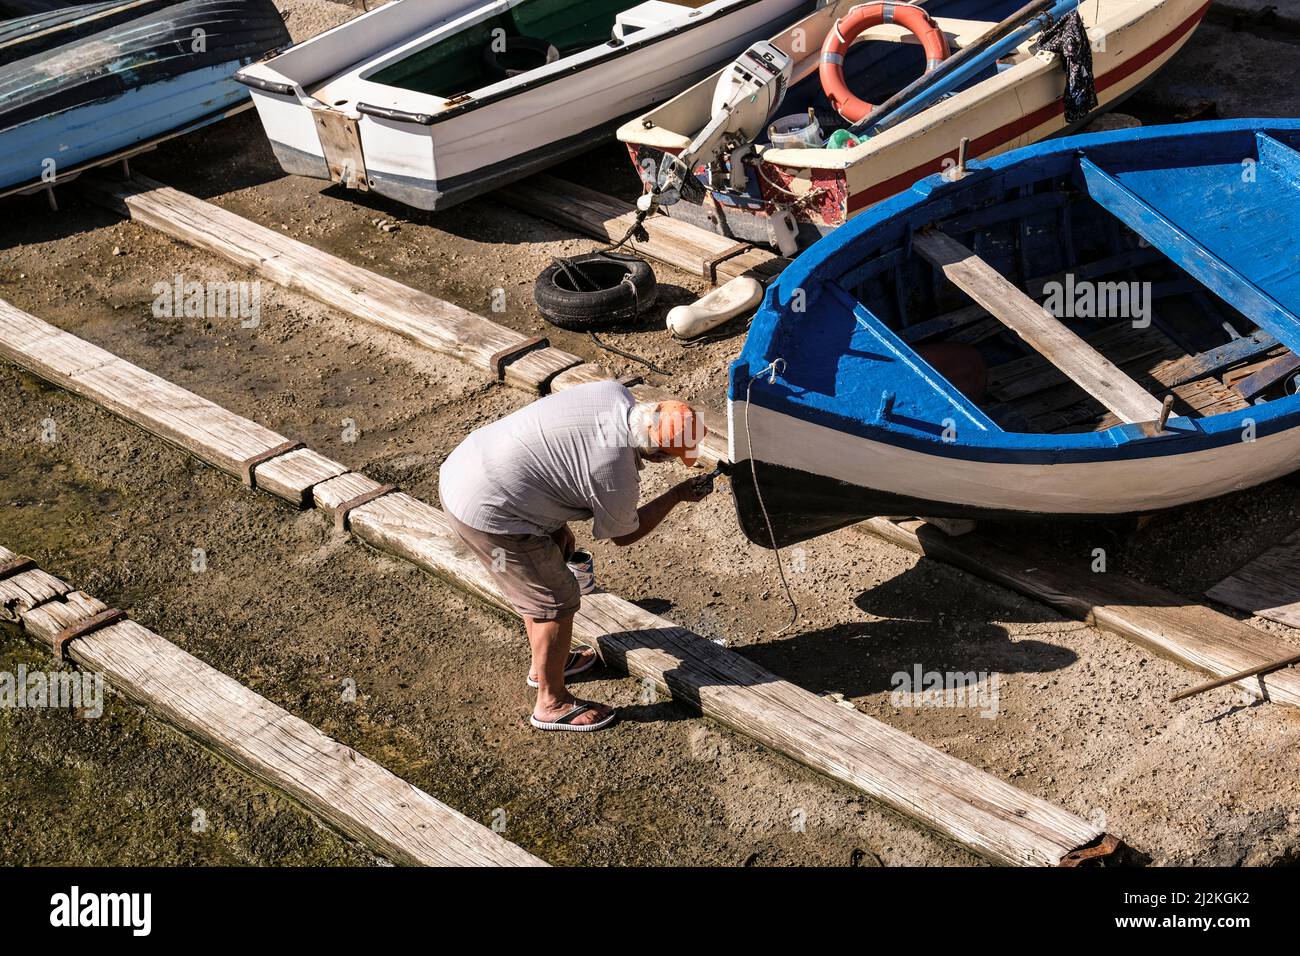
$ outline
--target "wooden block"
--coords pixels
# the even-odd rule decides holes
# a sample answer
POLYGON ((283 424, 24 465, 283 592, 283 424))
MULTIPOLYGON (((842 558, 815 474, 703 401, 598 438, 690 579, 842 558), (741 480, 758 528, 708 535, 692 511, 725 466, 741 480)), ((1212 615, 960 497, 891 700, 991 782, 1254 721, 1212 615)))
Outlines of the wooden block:
POLYGON ((548 347, 528 352, 519 358, 506 364, 504 379, 507 384, 544 395, 551 390, 551 384, 558 375, 584 363, 580 357, 554 347, 548 347))
POLYGON ((553 392, 558 392, 577 385, 612 379, 615 376, 602 366, 590 363, 584 363, 559 373, 552 381, 549 388, 553 392))
POLYGON ((347 466, 327 458, 309 449, 303 448, 285 454, 259 465, 256 470, 256 483, 258 488, 290 501, 295 501, 303 508, 312 506, 312 489, 318 484, 349 472, 347 466))

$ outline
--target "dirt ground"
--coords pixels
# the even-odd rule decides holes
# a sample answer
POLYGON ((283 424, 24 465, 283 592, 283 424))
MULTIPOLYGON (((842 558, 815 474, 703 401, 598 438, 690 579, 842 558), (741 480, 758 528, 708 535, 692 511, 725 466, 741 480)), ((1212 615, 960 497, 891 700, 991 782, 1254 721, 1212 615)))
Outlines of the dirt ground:
MULTIPOLYGON (((0 543, 25 554, 473 818, 488 823, 505 811, 505 837, 556 864, 703 864, 948 865, 980 862, 945 839, 668 701, 646 701, 637 682, 602 672, 581 693, 623 707, 625 719, 610 733, 542 736, 527 727, 526 646, 519 626, 426 574, 332 534, 323 519, 258 495, 93 406, 0 362, 0 543), (193 549, 206 552, 207 571, 193 571, 193 549)), ((601 582, 817 693, 836 693, 862 711, 1106 827, 1158 864, 1274 864, 1300 861, 1300 714, 1281 706, 1249 704, 1227 689, 1171 706, 1167 695, 1196 680, 1189 671, 1002 589, 848 529, 803 546, 792 581, 803 615, 792 634, 774 637, 787 615, 769 553, 744 542, 724 492, 673 515, 654 539, 629 549, 595 548, 601 582), (921 668, 998 674, 998 712, 891 706, 891 674, 921 668)), ((467 431, 518 408, 528 396, 484 381, 468 368, 263 282, 261 327, 242 329, 237 320, 155 319, 150 310, 155 282, 256 278, 90 205, 65 189, 58 215, 40 197, 7 201, 0 233, 0 295, 19 307, 350 465, 435 502, 437 466, 467 431)), ((383 864, 291 803, 117 698, 98 721, 59 712, 0 710, 0 864, 383 864)), ((487 198, 432 216, 281 175, 251 113, 169 145, 135 164, 139 170, 316 246, 482 313, 502 288, 508 308, 492 318, 628 373, 634 368, 581 338, 546 327, 530 301, 531 282, 553 256, 596 246, 487 198)), ((1300 525, 1300 490, 1281 483, 1164 517, 1138 534, 1107 527, 1040 528, 1035 532, 1073 554, 1107 546, 1111 567, 1193 595, 1300 525)), ((1156 122, 1196 99, 1214 100, 1223 116, 1296 113, 1296 36, 1210 22, 1127 111, 1156 122)), ((698 281, 656 264, 663 298, 640 328, 608 336, 672 373, 648 378, 690 399, 722 405, 724 370, 741 336, 686 349, 662 332, 664 310, 703 291, 698 281)), ((624 155, 614 146, 594 152, 564 174, 629 198, 637 187, 624 155)), ((284 0, 295 36, 308 36, 353 12, 324 0, 284 0)), ((13 626, 0 627, 0 671, 50 666, 13 626)), ((647 496, 679 475, 666 465, 647 470, 647 496)))

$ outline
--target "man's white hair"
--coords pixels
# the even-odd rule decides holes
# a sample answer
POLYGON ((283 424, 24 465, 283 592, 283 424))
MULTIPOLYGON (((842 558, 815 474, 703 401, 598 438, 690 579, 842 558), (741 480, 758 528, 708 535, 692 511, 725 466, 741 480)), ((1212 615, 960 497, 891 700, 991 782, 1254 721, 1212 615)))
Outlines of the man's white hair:
POLYGON ((653 437, 657 424, 658 402, 637 402, 629 412, 628 421, 630 437, 633 447, 645 451, 652 451, 657 450, 658 446, 653 437))

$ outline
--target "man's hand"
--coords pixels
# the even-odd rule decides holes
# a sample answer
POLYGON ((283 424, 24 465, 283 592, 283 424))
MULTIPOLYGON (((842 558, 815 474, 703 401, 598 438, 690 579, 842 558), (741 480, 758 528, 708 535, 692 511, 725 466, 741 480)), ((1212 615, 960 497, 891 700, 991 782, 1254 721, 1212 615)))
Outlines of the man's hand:
POLYGON ((714 472, 692 478, 673 486, 659 496, 638 509, 638 529, 629 534, 612 538, 613 543, 621 547, 635 543, 653 531, 677 504, 685 502, 699 502, 713 491, 714 472))
POLYGON ((674 490, 678 501, 694 503, 702 500, 714 491, 713 474, 707 474, 690 478, 676 486, 674 490))

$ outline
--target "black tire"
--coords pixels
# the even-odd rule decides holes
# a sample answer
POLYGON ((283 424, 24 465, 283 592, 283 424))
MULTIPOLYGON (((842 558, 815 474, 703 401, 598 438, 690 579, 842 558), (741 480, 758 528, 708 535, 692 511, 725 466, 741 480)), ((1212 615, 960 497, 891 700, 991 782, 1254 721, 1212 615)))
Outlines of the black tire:
POLYGON ((548 41, 526 36, 506 36, 504 40, 506 49, 498 53, 494 48, 495 40, 483 48, 483 63, 489 76, 498 80, 520 75, 556 61, 560 56, 558 49, 548 41))
POLYGON ((542 272, 535 283, 534 298, 540 312, 551 324, 573 331, 601 331, 623 325, 644 314, 653 306, 657 293, 657 283, 650 265, 638 257, 613 253, 593 253, 568 258, 554 263, 542 272))

